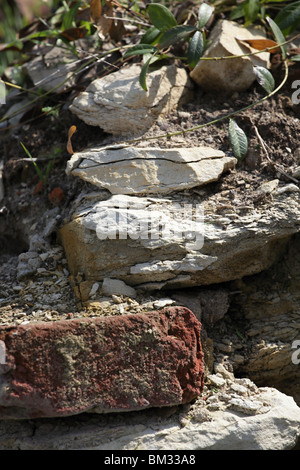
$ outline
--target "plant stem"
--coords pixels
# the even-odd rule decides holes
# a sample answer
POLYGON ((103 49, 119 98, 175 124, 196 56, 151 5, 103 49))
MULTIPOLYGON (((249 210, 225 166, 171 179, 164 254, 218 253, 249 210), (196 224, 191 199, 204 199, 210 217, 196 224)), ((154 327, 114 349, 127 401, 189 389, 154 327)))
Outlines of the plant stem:
POLYGON ((4 84, 8 86, 12 87, 24 92, 31 94, 33 94, 40 97, 40 95, 39 93, 34 91, 35 90, 26 89, 22 87, 17 85, 3 80, 4 84))

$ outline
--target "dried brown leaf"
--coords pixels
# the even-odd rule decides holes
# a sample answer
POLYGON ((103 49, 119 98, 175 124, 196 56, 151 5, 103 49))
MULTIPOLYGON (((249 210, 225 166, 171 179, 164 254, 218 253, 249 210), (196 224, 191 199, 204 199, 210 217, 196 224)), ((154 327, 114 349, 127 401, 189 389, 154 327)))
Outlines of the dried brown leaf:
POLYGON ((87 33, 87 30, 84 28, 77 27, 73 27, 67 29, 62 32, 61 31, 61 36, 62 36, 68 40, 71 41, 85 37, 87 33))
POLYGON ((97 21, 96 25, 99 37, 103 38, 109 33, 112 26, 114 20, 112 19, 114 12, 112 3, 107 1, 103 6, 102 9, 102 15, 98 21, 97 21))
POLYGON ((71 155, 75 153, 74 152, 72 146, 71 139, 73 135, 76 131, 77 129, 75 125, 74 125, 69 128, 68 136, 67 149, 67 150, 71 155))
MULTIPOLYGON (((249 39, 235 38, 240 42, 247 43, 249 46, 257 50, 261 51, 270 48, 272 48, 279 45, 275 41, 267 39, 249 39)), ((278 46, 269 52, 274 53, 275 53, 281 50, 278 46)))
POLYGON ((90 16, 91 20, 94 24, 98 24, 102 14, 102 7, 101 0, 91 0, 90 7, 90 16))
POLYGON ((112 21, 111 27, 110 27, 109 31, 109 35, 112 40, 116 42, 119 42, 122 38, 125 33, 126 33, 126 29, 123 21, 117 19, 117 18, 121 18, 121 15, 118 11, 116 14, 116 19, 112 21))

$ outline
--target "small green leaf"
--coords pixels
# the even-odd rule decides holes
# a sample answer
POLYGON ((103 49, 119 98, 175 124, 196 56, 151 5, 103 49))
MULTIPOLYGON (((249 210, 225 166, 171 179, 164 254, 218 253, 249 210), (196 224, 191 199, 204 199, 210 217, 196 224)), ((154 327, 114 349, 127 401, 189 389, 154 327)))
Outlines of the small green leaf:
POLYGON ((62 31, 63 31, 70 28, 72 26, 75 19, 75 17, 80 6, 81 6, 81 2, 80 1, 73 4, 72 5, 69 10, 64 16, 62 24, 62 31))
MULTIPOLYGON (((285 42, 285 38, 282 32, 275 22, 269 17, 266 18, 271 28, 275 38, 278 44, 285 42)), ((283 59, 286 59, 287 44, 279 46, 281 47, 282 55, 283 59)))
POLYGON ((150 3, 147 9, 148 14, 151 22, 159 31, 164 32, 177 25, 176 19, 169 9, 163 5, 156 3, 150 3))
POLYGON ((147 31, 142 37, 141 39, 141 43, 146 44, 150 44, 152 45, 156 43, 158 39, 161 34, 161 31, 157 28, 155 26, 151 26, 147 31))
POLYGON ((195 31, 195 27, 190 25, 179 25, 170 29, 164 33, 163 34, 160 38, 158 43, 160 47, 165 48, 166 48, 175 43, 181 39, 183 39, 191 34, 191 32, 195 31))
POLYGON ((204 27, 210 18, 213 12, 213 7, 209 5, 206 3, 202 3, 198 11, 198 28, 200 29, 204 27))
POLYGON ((129 49, 125 52, 124 57, 125 58, 131 57, 136 55, 151 54, 158 51, 158 50, 156 47, 152 46, 149 44, 138 44, 129 49))
POLYGON ((246 135, 244 132, 237 124, 233 119, 230 119, 229 124, 229 133, 228 135, 230 144, 233 151, 234 155, 238 160, 242 160, 246 155, 248 150, 248 140, 246 135))
POLYGON ((139 78, 139 82, 144 91, 148 91, 148 90, 146 82, 146 78, 150 64, 151 64, 153 57, 154 56, 152 56, 148 58, 148 59, 144 64, 141 70, 139 78))
POLYGON ((242 3, 236 7, 230 12, 229 19, 231 20, 235 20, 240 18, 244 16, 244 4, 242 3))
POLYGON ((254 72, 256 76, 256 78, 258 82, 269 95, 274 89, 275 87, 275 80, 274 80, 273 76, 269 70, 261 66, 255 66, 254 68, 254 72))
POLYGON ((195 33, 189 42, 187 57, 189 67, 194 68, 197 64, 202 55, 204 46, 203 37, 202 33, 200 31, 196 31, 195 33))
POLYGON ((300 61, 300 55, 296 55, 291 57, 291 61, 300 61))
POLYGON ((257 18, 260 8, 259 0, 248 0, 244 5, 245 24, 252 24, 257 18))

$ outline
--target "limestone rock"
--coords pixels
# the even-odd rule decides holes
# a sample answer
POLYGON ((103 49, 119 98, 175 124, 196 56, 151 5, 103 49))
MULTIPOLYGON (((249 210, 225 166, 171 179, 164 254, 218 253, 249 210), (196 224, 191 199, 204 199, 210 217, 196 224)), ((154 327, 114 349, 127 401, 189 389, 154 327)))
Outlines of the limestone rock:
POLYGON ((11 105, 1 119, 4 119, 0 126, 17 126, 21 121, 24 115, 30 108, 30 99, 26 98, 22 100, 18 101, 18 102, 11 105))
POLYGON ((62 92, 74 85, 76 80, 76 75, 73 75, 74 71, 78 68, 78 57, 65 49, 58 47, 50 47, 52 48, 47 48, 44 54, 40 54, 36 57, 24 65, 24 69, 29 75, 35 86, 39 87, 43 87, 46 91, 50 91, 56 88, 54 91, 58 93, 62 92))
POLYGON ((247 337, 248 350, 247 359, 244 364, 237 365, 236 369, 239 374, 247 375, 259 385, 265 384, 276 387, 281 391, 293 396, 297 404, 300 405, 300 367, 294 356, 299 356, 299 345, 293 343, 300 339, 300 293, 299 289, 300 277, 300 236, 298 234, 292 238, 284 255, 270 270, 244 282, 242 281, 236 282, 236 287, 240 293, 236 296, 235 301, 238 309, 247 322, 245 333, 247 337))
POLYGON ((147 79, 148 91, 144 91, 139 84, 139 77, 141 68, 138 64, 128 67, 123 67, 119 70, 104 77, 95 80, 77 97, 73 101, 69 109, 86 123, 90 125, 99 127, 108 133, 118 135, 140 134, 149 129, 158 117, 168 113, 186 100, 191 99, 192 85, 185 70, 175 66, 165 66, 148 74, 147 79))
MULTIPOLYGON (((264 52, 256 55, 220 60, 200 60, 194 69, 191 71, 190 76, 200 87, 206 90, 230 93, 237 91, 244 91, 249 88, 256 78, 254 73, 253 66, 261 66, 267 68, 269 63, 269 53, 264 52)), ((220 20, 213 29, 209 37, 211 43, 205 52, 203 57, 222 57, 234 55, 240 55, 254 51, 254 49, 242 45, 237 39, 265 39, 265 36, 258 30, 243 27, 234 22, 227 20, 220 20)))
MULTIPOLYGON (((171 407, 167 409, 141 411, 135 414, 93 415, 81 415, 81 419, 70 417, 66 420, 59 418, 47 420, 0 421, 0 450, 97 450, 110 451, 114 450, 133 451, 145 450, 169 452, 207 450, 289 450, 294 448, 299 437, 300 410, 292 398, 272 388, 257 388, 250 381, 243 386, 247 391, 247 397, 233 391, 234 385, 241 387, 239 383, 232 382, 230 393, 223 386, 218 393, 214 392, 216 400, 208 403, 200 398, 186 411, 181 412, 171 407), (161 411, 167 411, 170 416, 164 417, 161 411), (214 407, 213 403, 223 405, 214 407)), ((208 401, 214 396, 210 394, 208 401)), ((189 453, 185 457, 189 460, 189 453)))
POLYGON ((300 217, 300 203, 297 193, 275 194, 271 204, 249 209, 246 213, 232 210, 226 216, 215 209, 213 197, 206 200, 205 208, 187 195, 177 196, 173 199, 114 195, 107 200, 85 202, 75 210, 70 220, 61 228, 60 233, 71 273, 75 275, 80 272, 84 273, 87 280, 98 282, 107 277, 123 280, 128 285, 149 290, 207 285, 230 281, 258 273, 270 267, 281 255, 291 236, 299 231, 300 217))
POLYGON ((110 412, 140 410, 155 406, 164 406, 187 403, 202 393, 203 385, 203 357, 200 340, 200 323, 189 309, 172 307, 162 311, 143 314, 121 315, 98 318, 86 318, 29 324, 16 326, 0 326, 0 339, 5 345, 5 364, 0 365, 0 419, 14 419, 67 416, 88 411, 101 413, 110 412))
POLYGON ((198 320, 205 325, 212 326, 224 317, 228 310, 230 304, 227 290, 221 288, 217 289, 202 288, 200 289, 192 289, 176 290, 172 296, 178 303, 178 304, 186 307, 193 311, 198 320))
POLYGON ((102 293, 105 295, 123 295, 131 297, 135 297, 136 295, 136 290, 131 287, 127 285, 122 281, 117 279, 114 279, 104 278, 102 285, 102 293))
POLYGON ((128 147, 116 146, 105 148, 95 148, 74 154, 67 164, 66 172, 79 177, 101 188, 106 188, 113 194, 123 194, 168 193, 210 183, 217 180, 223 172, 234 168, 237 159, 228 157, 221 151, 208 147, 177 148, 171 149, 128 147))

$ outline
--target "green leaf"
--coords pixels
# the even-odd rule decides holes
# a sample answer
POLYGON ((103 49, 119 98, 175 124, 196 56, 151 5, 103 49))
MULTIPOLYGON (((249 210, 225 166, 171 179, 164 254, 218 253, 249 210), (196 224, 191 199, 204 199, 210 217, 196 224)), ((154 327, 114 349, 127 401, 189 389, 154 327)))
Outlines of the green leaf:
POLYGON ((70 8, 68 12, 64 15, 62 25, 62 31, 63 31, 70 28, 72 25, 78 10, 81 5, 81 2, 75 2, 70 8))
POLYGON ((196 31, 195 33, 189 42, 188 50, 187 55, 188 65, 192 68, 194 68, 197 64, 202 55, 204 47, 203 35, 200 31, 196 31))
POLYGON ((246 2, 243 2, 243 3, 239 5, 231 11, 230 16, 229 14, 229 19, 231 20, 235 20, 240 18, 244 16, 244 3, 246 2))
MULTIPOLYGON (((271 28, 275 38, 278 44, 285 42, 285 38, 282 32, 275 22, 269 17, 266 18, 271 28)), ((283 59, 287 59, 286 58, 287 44, 280 46, 281 47, 282 55, 283 59)))
POLYGON ((246 156, 248 149, 248 140, 246 135, 242 129, 241 129, 233 119, 230 119, 229 124, 229 134, 228 132, 229 141, 235 157, 239 160, 241 160, 246 156))
POLYGON ((153 26, 149 28, 146 33, 142 36, 141 41, 142 44, 150 44, 152 45, 156 43, 158 39, 161 34, 161 31, 157 28, 154 26, 153 26))
POLYGON ((297 61, 295 62, 300 61, 300 55, 296 55, 291 57, 291 61, 297 61))
POLYGON ((210 18, 213 12, 214 8, 206 3, 202 3, 198 11, 198 28, 200 29, 204 27, 210 18))
POLYGON ((288 35, 294 30, 296 30, 300 23, 300 1, 296 1, 288 5, 284 8, 280 10, 276 17, 274 19, 275 22, 283 33, 283 34, 288 35))
POLYGON ((248 0, 244 5, 245 23, 247 24, 251 24, 256 20, 260 9, 259 0, 248 0))
POLYGON ((152 63, 153 56, 151 56, 144 64, 141 71, 139 78, 139 82, 144 91, 148 91, 147 85, 146 82, 146 78, 151 61, 152 63))
POLYGON ((131 57, 136 55, 151 54, 158 51, 159 50, 155 47, 148 44, 139 44, 132 47, 125 52, 124 57, 125 58, 131 57))
POLYGON ((169 9, 163 5, 156 3, 150 3, 147 9, 148 14, 151 22, 159 31, 164 32, 177 25, 176 19, 169 9))
POLYGON ((254 72, 256 76, 258 82, 269 95, 274 89, 275 87, 275 82, 273 76, 269 70, 261 66, 255 66, 254 68, 254 72))
POLYGON ((175 43, 181 39, 183 39, 191 34, 191 32, 195 31, 196 27, 189 25, 179 25, 170 29, 164 33, 162 35, 160 38, 158 43, 160 47, 165 48, 175 43))

